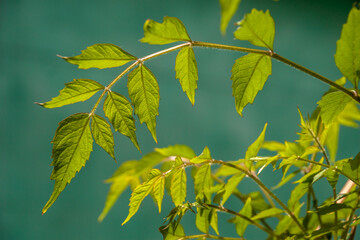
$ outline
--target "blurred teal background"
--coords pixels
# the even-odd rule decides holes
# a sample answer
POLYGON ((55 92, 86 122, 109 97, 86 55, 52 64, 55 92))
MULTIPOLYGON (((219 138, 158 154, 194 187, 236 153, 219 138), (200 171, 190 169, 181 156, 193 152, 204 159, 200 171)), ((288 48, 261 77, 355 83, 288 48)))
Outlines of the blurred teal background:
MULTIPOLYGON (((56 203, 42 217, 41 210, 52 192, 54 182, 49 179, 51 172, 51 141, 59 121, 74 113, 90 111, 96 97, 85 103, 80 103, 58 109, 44 109, 32 103, 49 101, 65 84, 75 78, 90 78, 105 84, 116 76, 122 69, 96 70, 81 70, 56 57, 56 53, 66 56, 78 55, 82 49, 96 43, 112 43, 139 57, 167 47, 143 44, 138 41, 143 35, 142 26, 147 18, 162 21, 163 16, 174 16, 182 20, 193 40, 221 43, 250 47, 247 43, 233 39, 232 33, 235 29, 232 23, 239 20, 253 8, 269 10, 276 23, 275 52, 334 80, 342 76, 335 66, 333 57, 342 26, 352 5, 352 1, 303 0, 299 1, 243 0, 237 13, 230 23, 226 37, 221 36, 219 29, 220 10, 218 0, 154 0, 150 1, 130 0, 71 0, 54 1, 48 0, 1 0, 0 5, 0 100, 1 108, 0 131, 0 239, 162 239, 157 229, 172 206, 171 199, 165 198, 163 213, 159 214, 151 199, 146 199, 139 211, 128 224, 120 226, 127 214, 130 192, 126 190, 103 223, 98 223, 97 218, 102 209, 109 186, 103 183, 124 160, 142 158, 140 154, 126 137, 115 134, 117 164, 103 150, 96 146, 87 164, 60 196, 56 203)), ((244 156, 246 148, 258 135, 268 121, 267 140, 292 141, 296 139, 298 119, 297 106, 305 113, 311 112, 328 86, 298 71, 273 60, 273 73, 253 104, 246 107, 243 119, 236 112, 231 90, 230 72, 232 63, 243 54, 209 49, 195 49, 199 72, 199 78, 195 106, 191 105, 175 77, 174 66, 176 54, 171 53, 146 63, 158 79, 160 87, 160 115, 157 119, 157 133, 159 144, 155 144, 145 126, 137 124, 137 136, 143 153, 147 153, 155 147, 164 147, 171 144, 187 144, 198 153, 207 145, 216 159, 235 160, 244 156)), ((343 128, 341 134, 339 158, 357 155, 360 144, 359 131, 343 128)), ((270 186, 280 179, 269 169, 259 177, 270 186)), ((237 236, 231 225, 226 224, 219 229, 226 236, 237 236)), ((196 233, 192 215, 184 221, 188 233, 196 233)), ((113 89, 127 95, 125 78, 113 89)), ((257 188, 246 182, 239 185, 241 191, 248 192, 257 188)), ((263 235, 257 231, 245 235, 250 239, 264 239, 263 235)), ((275 192, 284 199, 290 195, 286 187, 275 192)), ((241 206, 232 201, 234 210, 239 210, 241 206)), ((224 220, 229 216, 220 216, 224 220)), ((329 190, 325 186, 324 193, 329 190)))

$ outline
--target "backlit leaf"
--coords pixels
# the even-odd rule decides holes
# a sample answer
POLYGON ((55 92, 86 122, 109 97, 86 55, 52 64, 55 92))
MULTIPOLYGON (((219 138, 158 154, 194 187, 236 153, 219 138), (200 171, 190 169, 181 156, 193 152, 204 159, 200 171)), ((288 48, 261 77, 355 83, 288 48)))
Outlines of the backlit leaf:
POLYGON ((190 160, 190 162, 194 163, 198 164, 196 163, 201 163, 205 161, 210 160, 212 159, 209 148, 206 146, 203 151, 200 155, 190 160))
POLYGON ((241 1, 242 0, 219 0, 221 9, 221 18, 220 29, 223 35, 225 35, 228 24, 231 19, 236 12, 241 1))
POLYGON ((60 122, 55 134, 55 136, 52 142, 53 144, 52 156, 53 160, 52 165, 54 168, 50 178, 55 181, 54 191, 42 211, 44 214, 48 209, 56 200, 60 194, 76 174, 85 164, 88 159, 89 159, 93 144, 93 140, 89 124, 90 118, 88 113, 80 113, 72 115, 60 122))
POLYGON ((261 133, 258 137, 248 148, 246 152, 245 159, 249 159, 253 157, 256 157, 258 153, 261 148, 265 138, 265 134, 267 126, 267 123, 266 123, 261 133))
POLYGON ((235 38, 241 40, 246 40, 253 44, 257 46, 264 47, 268 49, 273 50, 273 44, 275 33, 275 23, 268 10, 264 13, 262 10, 253 9, 250 13, 245 15, 244 19, 237 24, 241 26, 234 32, 235 38))
POLYGON ((210 164, 205 164, 201 166, 200 166, 195 175, 194 187, 195 189, 196 199, 201 199, 206 196, 206 200, 210 200, 209 192, 212 184, 211 183, 211 169, 210 164))
POLYGON ((259 213, 253 217, 251 219, 255 221, 260 219, 267 218, 278 215, 283 212, 284 212, 283 210, 276 208, 269 208, 271 209, 267 209, 259 213))
POLYGON ((130 207, 128 216, 127 217, 122 224, 123 225, 130 220, 133 215, 137 212, 142 202, 147 195, 149 195, 155 185, 162 177, 162 175, 160 171, 156 169, 153 169, 149 175, 149 177, 146 182, 136 187, 131 196, 129 206, 130 207))
POLYGON ((343 75, 355 86, 357 86, 359 81, 360 75, 360 33, 359 29, 360 23, 360 10, 354 6, 351 10, 348 16, 347 22, 343 26, 340 38, 337 42, 337 47, 335 57, 335 61, 337 66, 343 75))
POLYGON ((179 79, 182 89, 187 95, 193 106, 195 102, 195 91, 197 88, 198 72, 197 65, 194 52, 192 47, 183 47, 179 52, 176 58, 175 68, 176 74, 176 78, 179 79))
POLYGON ((177 224, 175 229, 174 225, 173 227, 173 224, 168 224, 170 225, 163 226, 159 228, 159 230, 163 236, 163 240, 176 240, 180 239, 185 236, 185 233, 183 228, 181 224, 177 224))
POLYGON ((65 88, 61 90, 59 95, 48 102, 44 103, 36 103, 46 108, 54 108, 61 107, 65 105, 76 103, 81 101, 85 101, 92 97, 96 93, 100 90, 104 89, 104 86, 97 82, 93 80, 87 79, 74 79, 73 82, 67 83, 65 84, 65 88))
POLYGON ((97 68, 102 69, 107 68, 118 67, 123 65, 129 62, 138 59, 117 46, 112 44, 95 44, 82 51, 80 55, 72 57, 60 57, 68 62, 77 65, 80 69, 97 68))
POLYGON ((224 186, 223 188, 225 191, 223 195, 222 204, 226 204, 225 203, 232 194, 235 189, 236 189, 238 185, 245 176, 245 174, 239 173, 241 174, 237 174, 231 177, 224 186))
POLYGON ((330 158, 333 163, 336 159, 336 156, 338 147, 339 133, 339 129, 340 127, 338 122, 335 122, 329 126, 328 129, 326 136, 325 142, 325 146, 327 147, 330 157, 330 158))
POLYGON ((186 186, 187 180, 186 173, 184 168, 181 168, 175 172, 172 178, 170 191, 172 199, 176 207, 177 206, 183 204, 184 200, 185 202, 186 194, 186 186))
POLYGON ((200 232, 207 233, 209 232, 210 221, 209 217, 210 211, 210 209, 200 208, 197 209, 196 220, 196 226, 200 232))
POLYGON ((335 121, 338 116, 344 109, 347 103, 351 101, 352 100, 350 96, 341 91, 335 91, 324 95, 320 101, 318 103, 320 110, 321 117, 324 123, 328 125, 335 121))
POLYGON ((233 81, 232 86, 232 94, 235 98, 235 102, 238 113, 242 116, 242 112, 245 106, 249 103, 253 103, 254 100, 257 94, 263 87, 269 75, 271 75, 271 60, 269 56, 258 54, 250 53, 236 60, 236 61, 232 68, 232 73, 231 80, 233 81))
POLYGON ((133 110, 131 105, 129 101, 123 96, 115 92, 108 92, 107 96, 104 102, 103 109, 106 116, 109 119, 115 130, 128 137, 129 137, 138 150, 140 150, 136 137, 135 133, 136 129, 135 124, 135 120, 133 117, 133 110))
POLYGON ((146 20, 144 27, 144 36, 140 41, 151 44, 165 44, 174 42, 179 41, 191 41, 189 36, 184 25, 178 18, 165 16, 162 23, 160 23, 150 19, 146 20))
MULTIPOLYGON (((246 229, 249 224, 250 223, 246 220, 242 218, 238 217, 236 217, 236 231, 237 233, 241 238, 244 234, 246 229)), ((248 198, 244 206, 240 212, 239 213, 249 218, 251 218, 252 212, 251 198, 248 198)))
POLYGON ((114 152, 114 140, 112 132, 110 126, 105 119, 98 115, 94 114, 92 117, 91 126, 92 134, 96 143, 100 146, 114 159, 115 159, 114 152))
POLYGON ((164 194, 165 181, 165 177, 163 176, 157 181, 156 181, 154 186, 152 194, 154 199, 158 206, 159 212, 160 214, 161 210, 162 202, 164 194))
POLYGON ((178 156, 190 159, 196 156, 194 150, 189 147, 185 145, 176 144, 176 145, 169 146, 164 148, 155 148, 155 151, 167 157, 170 156, 178 156))
POLYGON ((128 81, 127 85, 129 93, 130 98, 135 109, 135 114, 138 115, 140 122, 141 123, 145 122, 147 126, 155 141, 157 143, 156 132, 156 116, 159 115, 158 111, 160 98, 159 93, 159 87, 155 77, 151 71, 144 65, 140 64, 137 68, 135 68, 132 72, 128 74, 128 81))
POLYGON ((218 215, 216 209, 211 209, 210 213, 209 214, 210 221, 210 225, 216 233, 218 235, 219 235, 218 224, 218 215))
POLYGON ((354 179, 358 182, 360 182, 360 152, 359 152, 354 159, 350 159, 348 160, 343 164, 342 171, 354 179))

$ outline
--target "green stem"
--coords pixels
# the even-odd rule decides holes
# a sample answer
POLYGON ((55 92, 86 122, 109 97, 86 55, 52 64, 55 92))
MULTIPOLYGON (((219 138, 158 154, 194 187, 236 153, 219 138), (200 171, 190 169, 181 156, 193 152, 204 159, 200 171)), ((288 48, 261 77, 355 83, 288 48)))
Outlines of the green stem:
POLYGON ((306 229, 304 227, 299 221, 298 219, 290 209, 269 189, 256 177, 254 177, 252 173, 247 170, 244 169, 239 166, 229 163, 217 160, 210 160, 209 163, 214 163, 218 164, 223 165, 234 168, 242 172, 252 179, 255 183, 272 197, 287 213, 293 220, 298 227, 302 230, 305 235, 307 235, 306 229))
POLYGON ((206 234, 200 234, 196 235, 191 235, 178 238, 177 240, 183 240, 187 239, 204 238, 217 239, 224 240, 246 240, 243 238, 239 238, 227 237, 223 237, 214 235, 206 234))

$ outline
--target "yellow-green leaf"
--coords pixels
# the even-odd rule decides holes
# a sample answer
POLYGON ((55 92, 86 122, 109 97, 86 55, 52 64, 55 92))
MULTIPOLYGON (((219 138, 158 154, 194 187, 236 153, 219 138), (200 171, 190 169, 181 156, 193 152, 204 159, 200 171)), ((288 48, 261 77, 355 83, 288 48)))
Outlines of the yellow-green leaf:
MULTIPOLYGON (((243 236, 247 227, 249 223, 248 221, 242 218, 238 217, 236 217, 236 223, 235 221, 236 226, 236 230, 237 234, 241 237, 243 236)), ((245 205, 239 213, 245 216, 250 218, 252 214, 252 212, 251 197, 247 198, 245 205)))
POLYGON ((261 148, 265 138, 265 134, 267 126, 267 123, 266 123, 261 133, 258 137, 248 148, 246 152, 245 159, 249 159, 253 157, 256 157, 258 153, 261 148))
POLYGON ((187 192, 186 186, 187 180, 186 173, 184 168, 181 168, 175 172, 172 178, 171 185, 171 189, 170 193, 175 206, 182 205, 185 200, 187 192))
POLYGON ((260 219, 272 217, 277 215, 285 211, 282 210, 277 208, 269 208, 271 209, 267 209, 259 213, 253 217, 251 219, 255 221, 260 219))
POLYGON ((236 60, 236 61, 232 68, 232 73, 231 80, 233 81, 232 86, 232 94, 235 98, 235 102, 238 113, 242 116, 242 112, 244 108, 248 103, 252 104, 255 98, 258 93, 263 87, 269 75, 271 75, 271 60, 269 56, 251 53, 236 60))
POLYGON ((48 102, 44 103, 36 103, 46 108, 54 108, 61 107, 65 105, 76 103, 81 101, 85 101, 92 97, 96 93, 100 90, 104 89, 104 86, 97 82, 93 80, 87 79, 74 79, 73 82, 67 83, 65 84, 65 88, 61 90, 59 95, 48 102))
POLYGON ((175 144, 177 145, 173 145, 163 148, 155 148, 155 151, 167 157, 170 156, 178 156, 186 158, 191 159, 196 156, 194 150, 189 147, 185 145, 175 144))
POLYGON ((320 114, 323 121, 326 125, 329 125, 334 122, 342 111, 343 111, 347 104, 349 102, 353 99, 342 91, 335 91, 324 95, 320 101, 319 100, 318 104, 320 108, 320 114))
POLYGON ((91 126, 92 134, 96 143, 100 146, 115 160, 114 149, 114 140, 112 132, 110 126, 105 119, 98 115, 94 114, 92 117, 91 126))
POLYGON ((268 10, 264 13, 262 10, 252 9, 251 13, 245 15, 244 19, 237 24, 241 26, 234 32, 235 38, 241 40, 246 40, 254 45, 267 48, 268 49, 273 50, 273 44, 275 33, 275 23, 268 10))
POLYGON ((161 177, 160 177, 158 181, 156 181, 154 186, 153 188, 152 195, 154 199, 158 206, 159 212, 160 214, 161 210, 162 202, 164 194, 165 182, 165 177, 163 176, 161 177))
POLYGON ((205 161, 210 160, 212 159, 209 148, 206 146, 203 151, 200 155, 190 160, 193 163, 197 163, 195 164, 201 163, 205 161))
POLYGON ((159 87, 156 79, 152 72, 145 66, 145 65, 141 64, 131 72, 128 76, 128 81, 127 85, 129 93, 130 98, 135 109, 135 114, 137 114, 141 123, 145 122, 147 126, 155 141, 157 143, 156 132, 156 116, 159 115, 158 111, 160 98, 159 93, 159 87))
POLYGON ((144 27, 144 36, 140 41, 151 44, 165 44, 174 42, 179 41, 191 41, 189 36, 184 25, 178 18, 165 16, 162 23, 160 23, 150 19, 146 20, 144 27))
POLYGON ((227 27, 229 23, 229 22, 236 12, 241 1, 242 0, 219 0, 220 5, 221 9, 221 18, 220 29, 223 35, 225 35, 227 27))
POLYGON ((43 215, 47 211, 50 206, 54 203, 60 194, 71 180, 75 177, 76 173, 79 172, 89 158, 93 145, 93 139, 91 135, 90 124, 89 126, 90 117, 88 113, 80 113, 72 115, 60 122, 55 134, 55 136, 52 142, 53 144, 52 156, 53 160, 52 164, 54 168, 50 178, 55 181, 54 191, 42 211, 43 215))
POLYGON ((238 185, 242 180, 245 176, 242 172, 231 177, 224 186, 223 188, 225 191, 222 198, 222 205, 226 204, 225 203, 232 194, 237 187, 238 185))
POLYGON ((198 230, 204 233, 208 233, 209 231, 210 221, 209 216, 210 210, 208 209, 202 208, 198 208, 197 211, 196 217, 196 221, 195 223, 198 230))
POLYGON ((197 65, 194 52, 192 47, 183 47, 179 52, 176 58, 175 68, 176 74, 176 78, 179 79, 181 86, 183 90, 187 95, 192 105, 194 105, 195 99, 195 91, 197 88, 198 72, 197 65))
POLYGON ((59 56, 68 62, 77 65, 81 69, 97 68, 102 69, 107 68, 118 67, 123 65, 129 62, 138 59, 117 46, 112 44, 95 44, 82 51, 80 55, 72 57, 65 57, 59 56))
POLYGON ((205 164, 201 166, 200 166, 195 175, 194 180, 195 178, 194 185, 195 192, 196 196, 196 199, 202 199, 205 197, 206 199, 204 200, 210 200, 210 198, 209 194, 212 183, 211 180, 211 169, 210 164, 205 164))
POLYGON ((169 224, 165 226, 160 227, 159 230, 163 236, 163 240, 176 240, 180 239, 185 236, 185 233, 183 228, 181 224, 178 223, 174 226, 173 224, 169 224))
POLYGON ((354 86, 358 86, 360 75, 360 33, 359 29, 360 23, 360 10, 354 6, 351 10, 348 16, 347 22, 343 26, 340 38, 337 42, 337 47, 335 57, 335 61, 337 66, 341 72, 354 86))
POLYGON ((210 221, 210 225, 216 233, 218 235, 219 235, 218 224, 218 219, 217 210, 215 209, 211 209, 210 213, 209 214, 210 221))
POLYGON ((113 126, 115 130, 128 137, 129 137, 138 150, 140 150, 136 137, 135 131, 136 131, 135 123, 135 119, 133 117, 133 110, 131 105, 129 101, 123 96, 115 92, 108 92, 107 96, 104 103, 103 108, 105 114, 108 118, 113 126))

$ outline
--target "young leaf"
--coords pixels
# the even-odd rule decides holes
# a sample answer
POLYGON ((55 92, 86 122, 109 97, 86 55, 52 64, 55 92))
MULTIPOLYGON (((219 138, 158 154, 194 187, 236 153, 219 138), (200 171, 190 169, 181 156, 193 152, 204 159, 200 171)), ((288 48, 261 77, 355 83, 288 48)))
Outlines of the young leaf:
POLYGON ((196 199, 201 199, 206 196, 206 200, 210 200, 209 192, 211 187, 211 169, 210 164, 205 164, 201 166, 200 166, 195 175, 194 187, 196 196, 196 199))
POLYGON ((210 160, 212 159, 209 148, 206 146, 203 151, 200 155, 190 160, 190 162, 198 164, 199 163, 201 163, 205 161, 210 160))
POLYGON ((241 40, 246 40, 253 44, 257 46, 264 47, 270 50, 273 50, 273 44, 275 33, 275 23, 268 10, 264 13, 262 10, 253 9, 250 13, 245 15, 244 19, 237 24, 241 26, 234 32, 235 38, 241 40))
POLYGON ((260 219, 267 218, 278 215, 279 214, 285 211, 282 210, 277 208, 269 208, 271 209, 267 209, 259 213, 253 217, 251 219, 255 221, 260 219))
POLYGON ((339 134, 340 126, 338 122, 335 122, 329 126, 328 129, 326 136, 325 145, 327 148, 332 162, 335 162, 338 146, 339 134))
POLYGON ((55 181, 54 191, 42 211, 43 215, 47 211, 50 206, 54 203, 60 194, 75 175, 83 167, 90 156, 92 149, 93 141, 89 124, 90 117, 88 113, 80 113, 72 115, 60 122, 55 134, 55 136, 52 142, 53 144, 52 156, 53 160, 52 164, 54 168, 50 178, 55 181))
POLYGON ((357 88, 360 76, 360 33, 359 29, 360 23, 360 10, 354 6, 351 10, 348 16, 347 23, 343 25, 340 39, 337 42, 337 47, 335 57, 335 61, 337 66, 343 75, 357 88))
POLYGON ((155 141, 157 143, 156 132, 156 116, 159 115, 158 111, 160 98, 159 93, 159 87, 155 77, 151 71, 144 65, 140 64, 137 68, 135 68, 132 72, 128 74, 128 81, 127 85, 129 93, 130 98, 135 109, 135 114, 137 114, 141 123, 146 122, 147 126, 155 141))
POLYGON ((200 232, 207 233, 209 232, 210 221, 209 217, 210 211, 210 209, 200 208, 197 209, 196 220, 196 226, 200 232))
POLYGON ((265 138, 265 134, 267 126, 267 123, 266 123, 263 129, 263 130, 259 136, 248 148, 246 152, 245 159, 249 159, 253 157, 256 157, 258 153, 261 148, 265 138))
POLYGON ((344 109, 348 102, 352 101, 351 97, 341 91, 335 91, 324 95, 320 101, 318 103, 320 110, 321 117, 323 121, 326 125, 329 125, 336 120, 338 116, 344 109))
POLYGON ((197 88, 198 72, 197 65, 193 49, 192 47, 183 47, 179 52, 176 58, 175 68, 176 74, 176 78, 179 79, 181 86, 183 90, 187 95, 192 105, 194 105, 195 99, 195 91, 197 88))
POLYGON ((46 108, 54 108, 61 107, 65 105, 76 103, 81 101, 85 101, 92 97, 96 93, 100 90, 104 89, 104 86, 97 82, 93 80, 87 79, 74 79, 73 82, 67 83, 65 84, 65 88, 61 90, 59 95, 48 102, 44 103, 36 103, 46 108))
POLYGON ((136 137, 135 133, 136 129, 135 124, 135 120, 132 114, 133 110, 131 105, 129 101, 123 96, 115 92, 108 92, 107 96, 104 102, 103 109, 106 117, 109 119, 115 130, 128 137, 129 137, 138 150, 140 150, 136 137))
POLYGON ((158 206, 159 212, 160 214, 161 210, 162 202, 164 194, 165 181, 165 177, 163 175, 155 184, 153 190, 152 195, 156 202, 158 206))
POLYGON ((225 35, 228 24, 231 19, 236 12, 241 1, 242 0, 220 0, 219 3, 220 3, 221 11, 221 18, 220 29, 223 35, 225 35))
POLYGON ((167 157, 170 156, 178 156, 183 157, 189 159, 191 159, 196 156, 194 150, 189 147, 185 145, 181 145, 177 144, 176 145, 165 147, 167 148, 155 148, 155 151, 167 157))
POLYGON ((160 23, 150 19, 146 20, 144 27, 144 37, 140 41, 145 43, 154 44, 166 44, 178 41, 191 41, 189 36, 184 25, 178 18, 165 16, 162 23, 160 23))
POLYGON ((111 130, 110 126, 105 119, 98 115, 94 114, 93 116, 92 114, 91 128, 94 139, 96 143, 100 146, 115 160, 114 151, 114 141, 113 134, 111 130))
POLYGON ((177 224, 175 228, 173 225, 174 224, 168 224, 168 225, 160 227, 159 230, 163 236, 163 240, 176 240, 180 239, 185 236, 185 233, 183 228, 181 224, 177 224))
POLYGON ((142 184, 137 186, 133 192, 130 199, 129 207, 130 207, 128 216, 127 217, 122 224, 123 225, 130 220, 133 215, 137 212, 142 202, 146 196, 150 194, 158 180, 162 178, 162 175, 160 171, 156 169, 154 169, 150 172, 148 180, 142 184))
POLYGON ((251 53, 245 56, 238 58, 232 68, 232 73, 231 80, 233 81, 232 86, 232 94, 235 98, 235 102, 238 113, 242 116, 242 112, 245 106, 249 103, 253 103, 254 100, 257 94, 263 87, 269 75, 271 75, 271 60, 269 56, 251 53))
MULTIPOLYGON (((249 223, 248 221, 242 218, 238 217, 236 217, 236 230, 237 234, 241 237, 243 237, 244 234, 247 227, 249 223)), ((250 218, 252 214, 251 198, 248 198, 244 206, 240 212, 239 213, 245 216, 250 218)))
POLYGON ((174 174, 172 178, 171 185, 171 196, 175 206, 181 205, 185 201, 186 195, 186 186, 187 180, 186 173, 184 168, 182 168, 177 171, 174 174))
POLYGON ((238 185, 242 180, 245 176, 242 172, 231 177, 224 186, 223 188, 225 191, 222 198, 222 205, 226 204, 225 203, 232 194, 235 189, 236 189, 238 185))
POLYGON ((117 46, 112 44, 95 44, 82 51, 80 55, 72 57, 65 57, 59 56, 68 62, 77 65, 81 69, 98 68, 100 69, 117 67, 121 66, 129 62, 138 59, 117 46))

